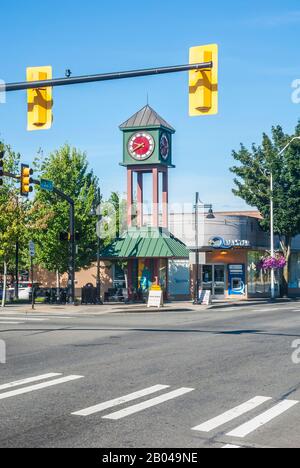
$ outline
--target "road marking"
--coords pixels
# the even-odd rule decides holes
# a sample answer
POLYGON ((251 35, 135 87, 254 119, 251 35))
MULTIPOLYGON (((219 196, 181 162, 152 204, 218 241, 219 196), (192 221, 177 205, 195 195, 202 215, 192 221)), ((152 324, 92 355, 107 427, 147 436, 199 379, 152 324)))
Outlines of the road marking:
POLYGON ((258 396, 243 404, 236 407, 196 427, 191 429, 195 431, 205 432, 209 432, 241 416, 246 413, 251 411, 266 402, 273 398, 268 397, 258 396))
POLYGON ((0 400, 5 399, 24 394, 39 390, 53 386, 73 381, 83 378, 83 376, 73 375, 72 375, 58 379, 52 380, 52 381, 39 384, 30 386, 20 389, 7 392, 0 394, 0 400))
POLYGON ((264 425, 268 423, 288 410, 300 402, 296 401, 290 400, 284 400, 269 410, 263 413, 257 417, 246 423, 242 425, 236 429, 225 435, 232 437, 243 438, 264 425))
POLYGON ((9 321, 11 322, 5 321, 0 321, 0 325, 18 325, 26 323, 24 322, 15 322, 9 321))
POLYGON ((71 414, 78 416, 88 416, 102 411, 113 407, 121 405, 127 402, 129 402, 160 391, 165 389, 170 388, 170 386, 162 385, 156 385, 131 394, 120 397, 85 409, 71 414))
POLYGON ((44 374, 39 376, 28 378, 21 380, 1 385, 0 386, 0 391, 15 387, 20 386, 39 381, 44 380, 51 379, 49 378, 57 377, 63 375, 60 373, 47 373, 49 374, 44 374))
POLYGON ((48 321, 48 319, 42 318, 31 318, 23 316, 21 317, 2 317, 1 315, 0 319, 0 323, 3 321, 1 320, 17 321, 21 321, 19 320, 26 321, 39 322, 48 321))
POLYGON ((138 404, 122 410, 103 417, 103 419, 118 420, 126 417, 149 408, 163 403, 191 392, 195 390, 191 388, 180 388, 180 389, 173 391, 163 395, 138 404))
POLYGON ((221 448, 226 449, 241 449, 241 447, 236 445, 226 444, 228 445, 226 445, 223 447, 221 448))

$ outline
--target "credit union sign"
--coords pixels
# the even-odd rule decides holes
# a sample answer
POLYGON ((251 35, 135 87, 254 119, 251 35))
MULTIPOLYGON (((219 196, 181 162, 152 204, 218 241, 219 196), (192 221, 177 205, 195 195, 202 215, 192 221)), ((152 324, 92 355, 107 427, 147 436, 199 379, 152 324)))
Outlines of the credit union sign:
POLYGON ((209 241, 209 246, 214 248, 215 249, 231 249, 235 247, 243 248, 247 248, 251 247, 250 241, 246 240, 225 240, 224 238, 216 236, 217 237, 212 237, 209 241))

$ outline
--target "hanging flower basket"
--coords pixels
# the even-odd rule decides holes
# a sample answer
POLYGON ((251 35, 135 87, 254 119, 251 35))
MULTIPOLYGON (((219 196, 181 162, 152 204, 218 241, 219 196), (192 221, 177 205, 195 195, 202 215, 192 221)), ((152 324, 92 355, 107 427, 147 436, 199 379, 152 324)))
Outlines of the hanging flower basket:
POLYGON ((281 254, 276 254, 275 257, 267 256, 262 258, 256 267, 260 270, 265 270, 265 271, 274 269, 276 270, 283 269, 286 265, 287 263, 285 257, 281 254))

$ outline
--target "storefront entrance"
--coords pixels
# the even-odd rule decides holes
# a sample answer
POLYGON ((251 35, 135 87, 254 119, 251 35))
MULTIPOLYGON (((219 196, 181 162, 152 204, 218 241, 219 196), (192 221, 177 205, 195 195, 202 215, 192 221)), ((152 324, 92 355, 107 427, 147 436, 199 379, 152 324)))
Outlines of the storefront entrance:
POLYGON ((225 299, 226 279, 226 270, 225 265, 214 264, 216 265, 202 265, 202 289, 206 290, 210 290, 212 294, 212 298, 217 299, 225 299))

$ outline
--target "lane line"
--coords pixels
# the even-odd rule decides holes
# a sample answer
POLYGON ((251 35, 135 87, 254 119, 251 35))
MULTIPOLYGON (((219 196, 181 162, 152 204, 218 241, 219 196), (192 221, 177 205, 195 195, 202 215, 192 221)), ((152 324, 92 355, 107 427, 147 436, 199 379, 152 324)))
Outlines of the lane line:
POLYGON ((60 373, 47 373, 49 374, 45 374, 29 378, 24 379, 1 385, 0 386, 0 391, 10 388, 16 387, 43 380, 46 380, 55 377, 62 376, 62 374, 60 373))
POLYGON ((263 413, 257 417, 240 426, 226 435, 232 437, 243 438, 261 427, 287 411, 299 403, 298 401, 288 400, 284 400, 269 410, 263 413))
POLYGON ((165 389, 170 388, 170 386, 162 385, 156 385, 124 396, 90 407, 77 412, 72 413, 72 415, 79 416, 88 416, 119 405, 147 396, 165 389))
POLYGON ((195 390, 191 388, 180 388, 180 389, 173 391, 163 395, 138 404, 122 410, 108 415, 103 417, 103 419, 118 420, 126 417, 154 406, 158 405, 176 398, 188 393, 189 393, 195 390))
POLYGON ((9 321, 11 322, 5 321, 0 321, 0 325, 18 325, 26 323, 24 322, 26 321, 22 322, 15 322, 9 321))
POLYGON ((223 447, 221 448, 226 449, 241 449, 241 447, 236 445, 226 444, 228 445, 226 445, 223 447))
POLYGON ((196 427, 192 428, 193 431, 209 432, 241 416, 246 413, 251 411, 261 405, 268 401, 273 399, 269 397, 257 396, 256 397, 218 416, 196 427))
POLYGON ((71 375, 66 377, 58 379, 52 381, 39 384, 30 386, 20 389, 12 391, 7 392, 0 394, 0 400, 5 399, 24 394, 39 390, 53 386, 73 381, 83 378, 83 376, 73 375, 71 375))
POLYGON ((48 319, 42 318, 31 318, 27 317, 27 319, 25 316, 19 317, 13 317, 7 316, 9 317, 2 317, 1 315, 0 319, 0 323, 3 321, 1 320, 17 321, 21 320, 23 321, 27 320, 25 321, 39 322, 48 321, 48 319))

